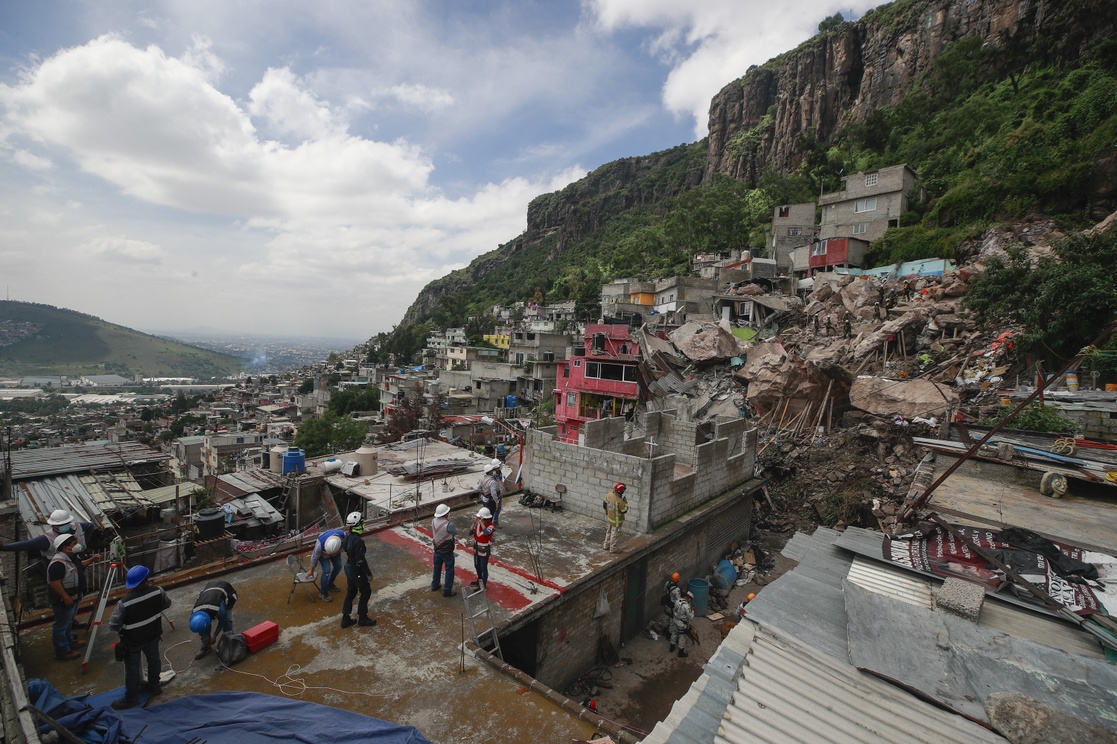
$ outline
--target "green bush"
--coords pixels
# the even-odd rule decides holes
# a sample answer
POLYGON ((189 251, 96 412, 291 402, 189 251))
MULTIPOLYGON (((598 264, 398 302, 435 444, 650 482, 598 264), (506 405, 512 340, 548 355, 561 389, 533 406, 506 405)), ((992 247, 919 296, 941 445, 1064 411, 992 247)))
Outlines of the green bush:
MULTIPOLYGON (((1078 425, 1064 416, 1054 407, 1041 405, 1035 402, 1018 413, 1007 424, 1007 428, 1029 431, 1072 434, 1076 434, 1078 430, 1078 425)), ((1006 407, 990 418, 979 421, 981 425, 994 426, 1007 418, 1013 412, 1012 408, 1006 407)))

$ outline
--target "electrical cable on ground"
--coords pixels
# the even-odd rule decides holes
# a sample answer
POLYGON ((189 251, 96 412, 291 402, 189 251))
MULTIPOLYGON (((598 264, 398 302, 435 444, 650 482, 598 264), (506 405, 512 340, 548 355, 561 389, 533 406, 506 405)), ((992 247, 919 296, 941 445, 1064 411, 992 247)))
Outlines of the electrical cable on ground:
MULTIPOLYGON (((301 665, 297 664, 290 665, 285 673, 275 680, 265 675, 236 669, 225 664, 218 659, 224 670, 250 677, 263 679, 288 697, 300 697, 307 691, 327 691, 345 695, 361 695, 366 697, 390 699, 394 702, 400 701, 401 697, 398 693, 373 693, 361 691, 341 689, 327 686, 316 686, 308 685, 303 678, 293 676, 301 672, 301 665)), ((167 654, 171 649, 192 642, 192 638, 175 644, 165 649, 163 654, 168 666, 176 675, 186 671, 193 666, 193 659, 182 671, 175 670, 167 654)))

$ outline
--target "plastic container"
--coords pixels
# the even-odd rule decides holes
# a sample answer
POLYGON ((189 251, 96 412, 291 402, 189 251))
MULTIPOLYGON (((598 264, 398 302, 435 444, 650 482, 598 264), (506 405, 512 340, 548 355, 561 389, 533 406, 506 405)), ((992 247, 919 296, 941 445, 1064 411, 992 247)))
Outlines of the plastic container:
POLYGON ((328 458, 321 466, 321 470, 325 473, 332 473, 341 471, 343 467, 344 463, 340 460, 336 458, 328 458))
POLYGON ((283 455, 282 475, 287 475, 293 473, 305 473, 305 451, 295 447, 290 447, 283 455))
POLYGON ((736 581, 738 573, 734 564, 727 560, 722 560, 717 564, 716 571, 711 575, 711 580, 715 588, 726 590, 732 588, 736 581))
POLYGON ((194 515, 193 521, 198 531, 198 541, 206 541, 218 538, 224 533, 225 513, 222 509, 211 508, 201 510, 194 515))
POLYGON ((696 617, 701 617, 706 616, 708 608, 709 590, 709 582, 704 579, 690 579, 687 583, 687 589, 693 596, 693 603, 694 613, 696 617))
POLYGON ((1117 384, 1113 383, 1105 383, 1105 391, 1110 392, 1117 392, 1117 384))
POLYGON ((1077 371, 1068 371, 1065 377, 1067 390, 1075 391, 1079 389, 1079 384, 1077 371))
POLYGON ((254 653, 275 642, 278 638, 279 627, 275 622, 269 621, 265 621, 244 631, 242 635, 245 639, 249 653, 254 653))

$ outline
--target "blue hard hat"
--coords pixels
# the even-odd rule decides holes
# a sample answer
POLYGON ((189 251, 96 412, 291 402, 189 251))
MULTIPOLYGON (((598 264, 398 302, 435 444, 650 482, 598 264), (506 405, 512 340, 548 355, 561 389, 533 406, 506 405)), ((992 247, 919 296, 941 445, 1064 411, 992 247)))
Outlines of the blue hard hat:
POLYGON ((144 566, 135 566, 127 571, 125 585, 127 589, 134 589, 146 580, 150 573, 149 569, 144 566))
POLYGON ((191 616, 189 626, 191 631, 196 633, 209 632, 211 625, 211 618, 205 611, 194 611, 191 616))

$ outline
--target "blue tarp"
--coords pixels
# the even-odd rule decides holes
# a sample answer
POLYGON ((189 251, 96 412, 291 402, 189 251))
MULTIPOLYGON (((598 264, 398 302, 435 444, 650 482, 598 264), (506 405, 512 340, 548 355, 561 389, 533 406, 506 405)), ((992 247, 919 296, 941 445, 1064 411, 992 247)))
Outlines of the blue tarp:
POLYGON ((184 697, 149 706, 117 711, 110 707, 111 701, 123 696, 123 688, 91 697, 64 698, 47 681, 33 679, 27 684, 34 704, 88 742, 129 744, 137 739, 147 742, 185 743, 201 740, 211 744, 262 744, 276 742, 301 742, 319 744, 326 741, 373 742, 380 744, 431 744, 415 727, 399 725, 353 712, 309 702, 251 692, 222 692, 184 697))

